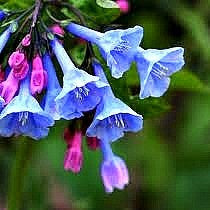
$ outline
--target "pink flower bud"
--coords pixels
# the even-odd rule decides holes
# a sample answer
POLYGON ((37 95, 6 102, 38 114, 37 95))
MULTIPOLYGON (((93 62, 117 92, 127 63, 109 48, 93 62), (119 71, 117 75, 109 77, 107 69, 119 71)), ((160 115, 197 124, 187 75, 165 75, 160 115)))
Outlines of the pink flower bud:
MULTIPOLYGON (((75 135, 68 136, 68 137, 72 138, 68 140, 68 145, 67 150, 65 155, 64 164, 64 169, 68 171, 70 170, 71 171, 75 173, 77 173, 80 171, 82 164, 83 160, 82 145, 82 132, 78 131, 77 131, 73 134, 75 135)), ((69 134, 70 133, 66 134, 69 135, 69 134)))
POLYGON ((19 79, 20 80, 24 79, 26 76, 28 72, 29 68, 29 66, 26 60, 25 61, 21 67, 19 68, 13 68, 12 70, 15 78, 19 79))
POLYGON ((123 13, 128 13, 130 9, 130 5, 128 0, 118 0, 116 1, 119 7, 120 7, 120 11, 123 13))
POLYGON ((28 47, 31 43, 31 35, 29 34, 27 34, 23 39, 21 43, 24 47, 28 47))
POLYGON ((80 172, 83 160, 83 156, 82 152, 79 148, 75 147, 70 147, 72 148, 68 148, 65 155, 64 164, 64 169, 67 171, 71 171, 75 173, 76 173, 80 172))
POLYGON ((24 53, 22 53, 18 51, 14 52, 13 52, 11 56, 9 58, 8 62, 11 68, 12 68, 12 72, 15 78, 21 80, 25 78, 27 74, 29 69, 29 65, 28 64, 25 56, 24 53))
POLYGON ((99 139, 96 137, 86 137, 87 144, 89 149, 92 150, 97 150, 99 148, 100 144, 99 139))
POLYGON ((62 27, 58 24, 55 24, 51 26, 50 29, 54 35, 55 34, 56 34, 62 37, 64 36, 65 32, 62 27))
POLYGON ((18 51, 14 52, 13 52, 9 58, 8 62, 11 68, 21 68, 23 64, 25 61, 25 57, 24 53, 22 53, 18 51))
POLYGON ((12 100, 16 93, 19 87, 19 80, 15 78, 12 71, 11 71, 6 80, 0 84, 0 96, 4 99, 5 103, 5 105, 9 103, 12 100))
POLYGON ((46 87, 47 81, 47 74, 45 70, 44 71, 43 66, 41 58, 38 54, 33 60, 32 66, 32 70, 30 86, 31 93, 34 95, 37 93, 41 93, 44 88, 46 87))

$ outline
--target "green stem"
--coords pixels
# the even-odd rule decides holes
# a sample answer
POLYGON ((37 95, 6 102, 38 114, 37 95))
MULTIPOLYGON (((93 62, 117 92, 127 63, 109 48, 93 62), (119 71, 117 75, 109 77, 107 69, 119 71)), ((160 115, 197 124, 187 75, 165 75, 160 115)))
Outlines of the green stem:
POLYGON ((13 165, 11 169, 11 173, 9 181, 8 204, 7 202, 8 208, 8 210, 20 210, 22 205, 23 191, 24 185, 24 181, 27 173, 27 169, 30 159, 31 155, 32 141, 29 139, 25 138, 22 140, 15 140, 19 142, 17 142, 16 154, 16 158, 13 165))

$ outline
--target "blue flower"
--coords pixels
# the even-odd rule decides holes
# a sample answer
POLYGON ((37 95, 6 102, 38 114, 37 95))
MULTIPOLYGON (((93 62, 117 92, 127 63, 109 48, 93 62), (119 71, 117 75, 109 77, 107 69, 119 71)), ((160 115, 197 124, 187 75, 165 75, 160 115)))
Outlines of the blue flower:
POLYGON ((139 48, 139 51, 136 55, 136 61, 141 82, 141 88, 139 97, 142 99, 149 97, 149 96, 158 97, 162 96, 166 91, 168 88, 170 83, 170 79, 169 76, 181 69, 185 63, 184 60, 183 53, 184 55, 184 49, 180 47, 173 47, 175 48, 171 48, 163 50, 150 49, 146 50, 139 48))
POLYGON ((1 10, 0 11, 0 22, 4 20, 7 15, 7 13, 1 10))
POLYGON ((13 135, 21 135, 28 136, 32 138, 37 140, 43 138, 47 136, 49 131, 49 127, 53 125, 54 121, 50 115, 43 111, 39 104, 36 100, 31 94, 29 88, 30 79, 28 75, 27 78, 22 81, 19 92, 18 96, 14 97, 10 103, 4 108, 0 115, 0 135, 6 137, 10 137, 13 135))
POLYGON ((113 154, 110 144, 107 142, 100 141, 100 145, 103 155, 103 161, 101 165, 101 174, 104 186, 107 193, 112 193, 115 187, 116 188, 120 190, 124 189, 125 186, 128 185, 129 181, 129 177, 128 170, 124 161, 119 157, 113 154))
MULTIPOLYGON (((93 122, 91 124, 87 130, 87 136, 92 137, 96 137, 99 139, 106 141, 114 141, 124 136, 124 132, 136 132, 142 129, 143 123, 143 117, 135 112, 129 107, 119 99, 114 96, 110 86, 106 88, 106 91, 101 101, 97 107, 93 122)), ((104 73, 102 68, 100 64, 95 62, 94 64, 95 74, 101 78, 105 82, 107 81, 104 73)))
POLYGON ((122 77, 123 73, 129 69, 131 64, 133 61, 135 55, 143 36, 143 28, 139 26, 134 26, 136 27, 123 30, 119 29, 115 30, 111 30, 104 33, 101 33, 84 27, 73 23, 72 23, 67 26, 67 30, 71 33, 83 38, 94 43, 99 46, 102 56, 107 60, 107 64, 111 71, 113 77, 118 78, 122 77))
POLYGON ((90 75, 84 71, 76 68, 72 62, 64 49, 60 43, 55 39, 51 43, 52 48, 62 69, 64 74, 63 81, 63 88, 59 95, 56 98, 56 102, 58 105, 59 110, 63 118, 68 120, 76 118, 82 117, 84 112, 94 109, 97 104, 99 103, 104 92, 104 88, 108 84, 99 81, 99 77, 94 76, 90 75))
POLYGON ((0 36, 0 54, 2 51, 9 39, 11 34, 11 28, 10 27, 6 29, 0 36))
POLYGON ((43 103, 43 109, 52 116, 54 120, 58 120, 61 118, 55 99, 59 94, 61 92, 61 88, 57 77, 56 74, 56 72, 50 57, 48 53, 46 53, 43 57, 43 62, 44 68, 47 72, 48 81, 46 93, 42 105, 43 103))

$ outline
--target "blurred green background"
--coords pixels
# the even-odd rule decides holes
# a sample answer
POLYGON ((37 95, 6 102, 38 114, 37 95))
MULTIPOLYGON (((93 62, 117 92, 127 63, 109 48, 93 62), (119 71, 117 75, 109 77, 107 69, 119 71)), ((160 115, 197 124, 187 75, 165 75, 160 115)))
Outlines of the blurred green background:
MULTIPOLYGON (((131 5, 131 11, 127 14, 121 15, 111 23, 113 17, 116 13, 105 9, 97 21, 99 25, 105 28, 112 24, 122 24, 126 26, 140 25, 144 27, 144 38, 142 44, 143 48, 156 48, 161 49, 176 46, 181 46, 185 48, 186 65, 184 69, 173 76, 169 92, 159 99, 147 99, 140 101, 137 97, 139 89, 139 82, 136 78, 135 66, 126 74, 124 79, 112 81, 116 94, 125 101, 135 110, 144 115, 144 130, 137 134, 128 134, 122 139, 113 144, 114 151, 125 159, 130 173, 130 184, 124 191, 116 191, 108 196, 104 191, 100 176, 99 168, 101 160, 100 151, 93 152, 87 150, 84 141, 84 165, 81 173, 77 175, 63 171, 63 160, 65 149, 65 144, 62 138, 62 133, 68 122, 61 121, 52 129, 48 138, 38 142, 32 141, 26 157, 22 160, 18 160, 18 149, 24 141, 7 139, 0 139, 0 209, 5 208, 8 193, 15 181, 11 175, 15 171, 14 166, 17 161, 24 161, 21 168, 23 179, 20 187, 23 191, 21 209, 26 210, 116 210, 200 210, 210 210, 210 93, 209 89, 210 71, 210 0, 204 0, 161 0, 157 1, 147 0, 132 0, 131 5), (121 89, 126 83, 128 93, 134 96, 130 98, 121 89)), ((75 5, 81 8, 85 14, 94 16, 96 4, 93 0, 87 1, 74 1, 75 5), (89 3, 94 6, 90 7, 89 3)), ((12 6, 16 5, 18 1, 10 1, 12 6)), ((81 56, 77 49, 76 56, 81 56)))

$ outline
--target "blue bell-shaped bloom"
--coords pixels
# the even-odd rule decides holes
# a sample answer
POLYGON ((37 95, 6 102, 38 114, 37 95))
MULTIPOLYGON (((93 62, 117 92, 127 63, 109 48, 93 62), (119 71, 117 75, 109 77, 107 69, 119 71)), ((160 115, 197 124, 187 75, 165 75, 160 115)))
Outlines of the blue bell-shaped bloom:
POLYGON ((0 135, 6 137, 10 137, 13 135, 21 135, 30 137, 36 140, 43 138, 47 136, 49 131, 49 127, 53 125, 54 121, 52 117, 44 111, 36 100, 31 94, 29 88, 30 79, 29 74, 21 83, 20 87, 19 94, 11 100, 9 104, 4 108, 0 115, 0 135))
MULTIPOLYGON (((92 137, 96 137, 104 141, 114 141, 120 138, 124 135, 124 132, 136 132, 142 129, 143 123, 143 117, 135 112, 129 107, 119 99, 115 97, 112 91, 110 86, 108 86, 104 95, 101 101, 97 107, 95 115, 93 121, 87 130, 87 136, 92 137)), ((100 64, 94 61, 94 65, 95 74, 100 77, 102 81, 107 82, 106 77, 100 64)))
POLYGON ((178 71, 182 68, 185 63, 183 53, 184 55, 184 49, 180 47, 176 47, 167 49, 163 50, 159 50, 153 49, 143 50, 141 47, 136 55, 136 61, 141 82, 141 88, 139 97, 142 99, 146 98, 150 96, 155 97, 159 97, 163 95, 165 93, 169 86, 170 82, 170 80, 169 76, 178 71))
POLYGON ((112 76, 116 78, 122 77, 123 73, 129 69, 132 62, 142 39, 143 35, 143 28, 139 26, 134 26, 136 27, 123 30, 119 29, 115 30, 111 30, 104 33, 101 33, 79 25, 74 23, 72 23, 67 26, 67 30, 71 33, 95 44, 99 47, 102 55, 107 62, 108 67, 111 69, 112 76))
POLYGON ((51 43, 52 48, 62 69, 64 74, 63 81, 63 88, 59 95, 56 98, 56 102, 58 105, 59 111, 63 118, 68 120, 76 118, 82 117, 84 112, 94 109, 101 99, 101 97, 104 93, 104 89, 108 84, 99 81, 99 77, 93 76, 89 74, 82 70, 77 69, 72 62, 64 49, 60 43, 55 39, 51 43))
POLYGON ((61 117, 59 112, 58 107, 55 101, 55 98, 58 96, 62 89, 59 83, 58 79, 56 75, 56 71, 50 57, 48 53, 46 53, 43 57, 43 64, 44 68, 47 72, 48 77, 47 75, 48 80, 46 93, 42 104, 43 109, 52 116, 54 120, 59 120, 61 117))

